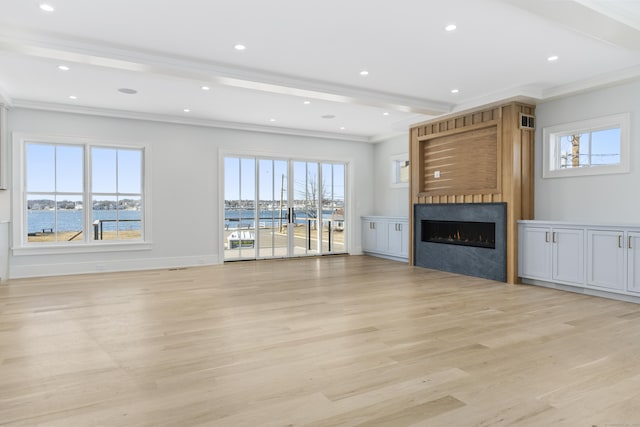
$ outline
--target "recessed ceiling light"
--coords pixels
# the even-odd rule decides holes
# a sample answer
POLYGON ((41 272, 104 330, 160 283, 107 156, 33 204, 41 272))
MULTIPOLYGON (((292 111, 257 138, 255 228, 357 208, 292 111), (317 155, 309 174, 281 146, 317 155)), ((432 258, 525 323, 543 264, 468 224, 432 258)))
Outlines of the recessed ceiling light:
POLYGON ((76 98, 78 97, 74 95, 70 95, 69 98, 69 99, 74 100, 78 99, 76 98))
POLYGON ((127 88, 122 88, 118 89, 118 92, 125 94, 130 94, 130 95, 139 93, 136 91, 138 90, 127 88))
POLYGON ((459 89, 452 89, 451 92, 452 94, 456 94, 459 93, 459 89))
POLYGON ((64 71, 68 71, 71 69, 67 66, 63 65, 59 65, 58 68, 60 70, 64 71))
POLYGON ((307 105, 311 104, 311 101, 307 101, 309 100, 305 101, 304 100, 303 104, 307 105))
POLYGON ((360 70, 360 75, 362 76, 366 76, 370 73, 366 70, 362 70, 361 72, 360 70))
POLYGON ((183 109, 184 112, 187 113, 191 112, 191 110, 189 109, 183 109))
POLYGON ((384 112, 383 114, 384 116, 388 116, 391 114, 388 112, 384 112))
POLYGON ((39 7, 42 10, 46 12, 51 12, 55 11, 55 8, 52 6, 48 4, 40 4, 39 7))
POLYGON ((340 130, 346 130, 346 127, 342 126, 341 125, 340 130))
POLYGON ((276 122, 276 119, 272 118, 268 120, 270 121, 268 122, 276 122))
POLYGON ((457 29, 457 26, 454 24, 450 24, 445 27, 445 30, 449 32, 453 31, 457 29))
POLYGON ((553 62, 558 60, 560 58, 556 55, 551 55, 553 56, 550 56, 546 59, 550 62, 553 62))
POLYGON ((337 116, 334 115, 329 114, 321 116, 321 118, 326 119, 333 119, 337 116))
POLYGON ((200 88, 204 91, 209 91, 210 89, 211 88, 207 86, 203 86, 200 88))
POLYGON ((242 51, 246 49, 246 46, 242 44, 237 44, 233 47, 237 50, 242 51))

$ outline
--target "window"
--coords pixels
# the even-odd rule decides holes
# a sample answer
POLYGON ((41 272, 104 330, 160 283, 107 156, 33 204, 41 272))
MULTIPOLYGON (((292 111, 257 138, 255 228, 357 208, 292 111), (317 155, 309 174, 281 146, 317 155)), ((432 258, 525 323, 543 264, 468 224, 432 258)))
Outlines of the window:
POLYGON ((93 240, 119 240, 142 239, 143 233, 141 212, 142 208, 142 149, 120 149, 91 147, 92 214, 93 240))
POLYGON ((22 191, 14 198, 16 209, 14 215, 23 221, 15 221, 14 236, 20 236, 13 245, 17 247, 56 246, 78 247, 89 244, 98 245, 106 243, 141 242, 146 241, 145 199, 144 195, 145 147, 119 147, 102 144, 94 144, 71 138, 22 138, 16 146, 23 157, 13 165, 18 165, 23 183, 22 191))
POLYGON ((622 114, 555 126, 544 129, 544 162, 543 178, 619 173, 629 172, 629 114, 622 114))
POLYGON ((409 179, 409 165, 408 154, 401 154, 397 155, 391 156, 391 187, 408 187, 409 179))

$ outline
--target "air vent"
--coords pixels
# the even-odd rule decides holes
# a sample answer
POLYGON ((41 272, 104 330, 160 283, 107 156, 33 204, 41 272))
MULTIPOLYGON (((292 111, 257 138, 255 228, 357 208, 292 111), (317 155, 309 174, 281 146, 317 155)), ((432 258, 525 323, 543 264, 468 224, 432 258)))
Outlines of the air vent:
POLYGON ((526 129, 531 130, 535 129, 535 117, 532 115, 525 114, 521 113, 520 116, 520 129, 526 129))

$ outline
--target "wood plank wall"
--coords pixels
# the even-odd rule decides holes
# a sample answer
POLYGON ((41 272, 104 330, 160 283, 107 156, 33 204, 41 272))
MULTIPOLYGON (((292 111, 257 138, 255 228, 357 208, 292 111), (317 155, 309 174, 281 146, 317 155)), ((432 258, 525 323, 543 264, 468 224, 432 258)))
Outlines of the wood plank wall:
POLYGON ((499 174, 500 156, 498 140, 499 124, 494 122, 480 128, 443 136, 437 136, 431 135, 419 138, 419 154, 424 164, 424 168, 421 174, 423 178, 419 192, 431 196, 453 193, 472 194, 479 194, 499 191, 499 174))
MULTIPOLYGON (((535 114, 535 106, 515 102, 497 106, 487 107, 444 119, 436 120, 416 125, 410 130, 410 159, 411 163, 410 198, 410 238, 409 259, 415 264, 413 252, 413 213, 415 204, 444 203, 476 203, 507 202, 507 282, 518 283, 517 260, 517 220, 522 219, 533 219, 534 209, 533 191, 534 179, 534 134, 533 130, 519 128, 520 113, 531 115, 535 114), (459 134, 465 140, 471 130, 491 128, 494 124, 497 128, 496 137, 497 154, 498 160, 496 164, 497 187, 479 191, 466 187, 468 180, 460 181, 460 186, 453 185, 446 189, 429 187, 430 176, 433 172, 425 158, 424 144, 445 136, 447 141, 459 134)), ((480 168, 479 173, 485 176, 488 170, 480 168)), ((469 176, 473 176, 473 165, 469 165, 470 172, 469 176)))

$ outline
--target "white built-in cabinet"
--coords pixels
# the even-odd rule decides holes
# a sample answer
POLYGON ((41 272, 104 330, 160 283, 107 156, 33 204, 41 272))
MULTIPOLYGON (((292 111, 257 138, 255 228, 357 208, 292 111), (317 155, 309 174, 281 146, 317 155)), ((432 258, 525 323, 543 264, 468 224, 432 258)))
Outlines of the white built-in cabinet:
POLYGON ((396 259, 407 260, 408 256, 409 237, 408 230, 408 219, 404 217, 368 216, 362 218, 362 244, 364 253, 396 259))
POLYGON ((631 295, 640 296, 640 225, 621 226, 560 223, 545 221, 519 221, 518 247, 519 255, 519 276, 524 279, 530 279, 553 283, 577 286, 582 288, 631 295))
POLYGON ((582 284, 584 280, 584 230, 578 228, 543 226, 525 226, 520 228, 520 242, 527 242, 520 246, 519 254, 520 276, 525 277, 568 284, 582 284))

